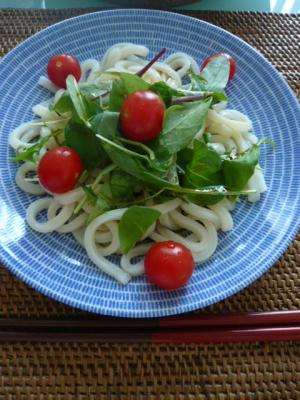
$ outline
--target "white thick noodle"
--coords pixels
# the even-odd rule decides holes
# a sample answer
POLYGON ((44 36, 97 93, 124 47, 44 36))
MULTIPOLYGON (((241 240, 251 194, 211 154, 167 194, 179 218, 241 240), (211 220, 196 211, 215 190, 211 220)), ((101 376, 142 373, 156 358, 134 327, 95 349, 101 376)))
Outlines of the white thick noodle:
POLYGON ((153 243, 144 243, 134 247, 131 251, 129 251, 127 255, 123 255, 121 258, 120 264, 123 270, 130 274, 132 276, 136 276, 143 275, 144 273, 144 261, 140 260, 134 264, 132 263, 132 259, 138 256, 142 256, 146 254, 151 247, 153 243))
POLYGON ((173 54, 166 59, 165 62, 167 64, 172 68, 177 71, 178 75, 182 78, 187 75, 187 74, 191 69, 193 73, 198 74, 200 73, 200 69, 199 66, 195 60, 191 57, 185 53, 179 52, 173 54))
POLYGON ((220 225, 221 230, 225 232, 231 230, 233 227, 233 221, 230 213, 227 208, 220 203, 216 203, 218 204, 212 205, 211 204, 210 209, 215 212, 218 216, 220 221, 221 227, 220 225))
POLYGON ((255 190, 256 192, 248 195, 248 200, 251 202, 255 202, 259 200, 260 198, 261 193, 263 193, 267 190, 267 186, 264 177, 263 173, 259 166, 258 165, 252 176, 249 180, 247 184, 247 188, 250 190, 255 190))
POLYGON ((94 59, 87 59, 89 60, 85 60, 81 65, 81 71, 82 73, 81 78, 81 82, 93 82, 97 76, 98 72, 99 74, 100 65, 98 61, 94 59))
POLYGON ((27 180, 26 179, 26 175, 30 172, 36 172, 38 167, 34 164, 30 162, 26 162, 19 167, 17 171, 16 178, 16 182, 19 187, 25 192, 36 195, 41 195, 45 193, 45 191, 41 185, 37 182, 38 183, 33 183, 27 180))
MULTIPOLYGON (((87 227, 84 234, 84 245, 86 250, 89 257, 101 271, 102 271, 114 278, 121 283, 125 284, 129 282, 131 276, 125 271, 120 268, 115 264, 105 258, 95 240, 95 236, 97 231, 101 225, 105 224, 111 221, 120 220, 124 213, 125 213, 126 209, 119 209, 110 211, 102 215, 93 220, 87 227)), ((111 240, 114 244, 118 243, 119 239, 116 233, 111 240)), ((119 247, 119 245, 115 247, 119 247)))
POLYGON ((84 192, 82 188, 80 187, 77 188, 63 194, 56 194, 54 197, 57 202, 63 205, 65 205, 80 201, 83 197, 84 196, 84 192))
POLYGON ((9 138, 9 145, 16 151, 21 148, 27 148, 32 146, 32 143, 30 143, 32 140, 39 137, 40 127, 35 125, 35 123, 39 123, 41 121, 39 120, 34 120, 32 121, 23 123, 16 128, 10 133, 9 138))
POLYGON ((47 78, 43 76, 41 76, 38 82, 38 84, 52 93, 55 93, 59 88, 55 85, 47 78))
MULTIPOLYGON (((84 213, 82 213, 76 217, 66 221, 59 226, 59 227, 55 229, 59 232, 64 233, 69 233, 81 228, 84 224, 86 220, 87 216, 87 214, 83 212, 84 213)), ((47 215, 48 221, 53 221, 54 217, 56 216, 58 211, 62 208, 62 205, 55 200, 49 206, 47 211, 47 215)), ((61 221, 62 223, 64 219, 62 217, 61 221)))
POLYGON ((44 222, 39 222, 37 219, 37 215, 43 210, 48 210, 50 206, 55 204, 57 202, 50 197, 45 198, 39 199, 30 204, 27 210, 26 217, 27 222, 31 228, 39 232, 43 233, 47 233, 52 232, 56 230, 69 220, 72 215, 74 208, 74 204, 62 206, 58 214, 44 222))
POLYGON ((126 59, 130 56, 135 55, 144 58, 150 53, 147 47, 133 44, 129 43, 118 43, 107 50, 101 62, 100 67, 100 71, 105 71, 109 69, 114 67, 116 63, 122 60, 126 59))
MULTIPOLYGON (((118 224, 127 208, 109 211, 97 217, 86 226, 86 222, 93 207, 86 199, 82 188, 78 187, 66 193, 53 195, 47 193, 47 197, 41 198, 31 203, 27 210, 26 219, 31 228, 42 233, 57 231, 61 233, 72 233, 77 240, 85 249, 89 257, 100 270, 123 284, 127 284, 132 277, 142 275, 144 271, 143 256, 155 242, 170 240, 181 242, 192 252, 195 261, 205 261, 215 252, 218 242, 217 230, 226 231, 233 229, 233 220, 230 212, 234 209, 235 203, 225 198, 219 203, 206 207, 182 200, 178 198, 159 204, 150 203, 146 206, 158 210, 161 214, 157 222, 151 225, 140 241, 125 255, 121 255, 120 267, 105 257, 121 253, 118 232, 118 224), (47 217, 43 221, 38 220, 38 215, 44 210, 47 217), (82 206, 80 214, 73 214, 79 202, 82 206)), ((205 131, 212 135, 209 146, 222 155, 226 153, 241 154, 259 141, 252 131, 252 124, 249 118, 239 111, 226 108, 227 102, 219 102, 210 109, 204 124, 195 137, 200 140, 205 131)), ((102 60, 88 59, 81 63, 81 84, 97 83, 111 80, 117 77, 110 72, 118 71, 135 74, 149 62, 145 58, 150 54, 147 47, 130 43, 118 43, 107 50, 102 60)), ((38 84, 54 94, 52 98, 33 107, 32 111, 38 118, 32 121, 23 123, 12 131, 9 137, 9 144, 17 152, 26 150, 35 142, 48 136, 58 129, 63 129, 71 115, 67 113, 61 115, 49 110, 49 104, 57 102, 64 93, 64 89, 58 89, 47 77, 40 77, 38 84)), ((184 80, 190 70, 196 74, 200 72, 198 63, 190 56, 180 51, 169 56, 162 62, 156 62, 142 77, 150 83, 163 81, 187 94, 191 93, 191 85, 184 80)), ((38 166, 26 161, 18 169, 16 176, 17 185, 24 191, 33 195, 43 195, 45 191, 35 176, 38 166)), ((248 195, 248 200, 252 202, 259 200, 261 194, 267 190, 263 172, 258 165, 246 188, 256 192, 248 195)), ((39 157, 58 145, 63 138, 59 135, 48 140, 39 153, 39 157)), ((100 191, 104 182, 102 180, 95 190, 100 191)), ((100 172, 96 169, 93 173, 94 179, 100 172)))

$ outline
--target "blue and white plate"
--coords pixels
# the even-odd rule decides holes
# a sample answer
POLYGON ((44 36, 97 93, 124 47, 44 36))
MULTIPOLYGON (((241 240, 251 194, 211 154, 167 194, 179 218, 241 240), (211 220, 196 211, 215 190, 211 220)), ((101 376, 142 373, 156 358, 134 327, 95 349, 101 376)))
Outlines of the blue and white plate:
POLYGON ((244 288, 264 273, 286 249, 299 228, 300 212, 300 152, 299 129, 300 113, 298 101, 280 74, 255 50, 241 40, 229 33, 208 23, 184 16, 161 11, 131 10, 114 10, 84 15, 58 23, 34 35, 9 53, 0 64, 0 257, 8 269, 29 285, 43 293, 65 303, 92 312, 125 317, 153 317, 182 313, 206 306, 226 298, 244 288), (183 50, 200 62, 209 55, 222 51, 230 53, 237 63, 236 75, 227 92, 232 101, 231 106, 247 114, 253 122, 255 133, 260 137, 267 136, 276 143, 275 151, 269 146, 262 146, 261 164, 266 172, 266 179, 269 189, 260 202, 253 205, 245 201, 240 202, 233 213, 235 228, 230 232, 219 235, 220 241, 216 252, 210 260, 197 267, 190 282, 184 289, 170 292, 162 291, 149 284, 144 278, 133 279, 127 286, 122 286, 97 270, 84 251, 71 236, 57 233, 45 235, 34 232, 26 224, 24 219, 27 206, 35 197, 23 193, 15 184, 16 165, 9 160, 13 153, 8 146, 8 136, 11 130, 23 122, 32 119, 31 107, 50 96, 45 90, 37 86, 38 79, 45 71, 50 56, 61 53, 71 53, 81 60, 102 57, 106 49, 117 42, 132 42, 148 46, 151 50, 151 56, 165 46, 169 53, 183 50))

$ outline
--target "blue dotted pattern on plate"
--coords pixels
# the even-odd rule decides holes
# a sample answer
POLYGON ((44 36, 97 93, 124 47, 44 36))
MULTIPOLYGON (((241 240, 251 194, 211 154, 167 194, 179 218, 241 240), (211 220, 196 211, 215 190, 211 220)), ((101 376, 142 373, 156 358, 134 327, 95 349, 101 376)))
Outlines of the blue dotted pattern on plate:
POLYGON ((166 12, 145 10, 116 10, 85 15, 61 22, 42 31, 25 41, 6 56, 0 64, 0 226, 1 257, 7 267, 26 283, 45 294, 70 305, 94 312, 125 317, 151 317, 182 313, 206 306, 232 295, 252 282, 265 272, 285 250, 299 227, 300 207, 299 201, 300 179, 299 106, 298 101, 278 72, 256 51, 244 42, 229 33, 210 24, 184 16, 166 12), (32 231, 24 222, 26 208, 35 197, 24 193, 15 186, 16 167, 9 159, 13 154, 7 143, 9 132, 21 123, 32 118, 31 107, 37 103, 48 98, 49 94, 37 85, 38 78, 44 74, 49 57, 63 52, 72 54, 82 60, 92 57, 101 58, 108 47, 116 43, 126 41, 149 46, 152 55, 165 46, 169 52, 185 51, 201 62, 206 56, 222 51, 232 54, 238 66, 234 81, 229 85, 227 93, 232 100, 231 106, 249 115, 253 123, 255 132, 259 137, 266 136, 276 142, 276 150, 266 145, 262 147, 261 165, 266 171, 266 179, 269 189, 260 202, 253 205, 245 201, 240 202, 233 213, 235 228, 230 232, 218 235, 220 240, 216 253, 210 260, 197 267, 191 281, 184 289, 171 292, 161 291, 148 284, 145 278, 134 279, 126 286, 122 286, 101 273, 89 260, 84 251, 71 235, 52 234, 44 235, 32 231))

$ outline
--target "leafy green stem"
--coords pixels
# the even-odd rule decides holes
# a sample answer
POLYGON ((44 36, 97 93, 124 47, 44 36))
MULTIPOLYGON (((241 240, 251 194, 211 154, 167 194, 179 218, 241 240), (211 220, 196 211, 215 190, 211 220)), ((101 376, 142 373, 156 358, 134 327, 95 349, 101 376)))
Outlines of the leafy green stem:
POLYGON ((17 155, 12 159, 16 162, 23 161, 27 161, 35 163, 38 161, 38 157, 39 153, 43 146, 47 144, 47 143, 51 137, 55 137, 62 133, 61 129, 56 131, 52 132, 48 135, 42 138, 37 142, 31 146, 22 151, 18 150, 17 155))
POLYGON ((144 203, 147 201, 151 200, 155 198, 165 191, 164 187, 163 189, 161 189, 152 195, 147 197, 145 197, 141 199, 135 200, 131 202, 124 203, 120 203, 117 205, 119 208, 132 206, 133 205, 144 203))
POLYGON ((139 147, 143 149, 149 154, 150 160, 154 160, 155 159, 155 155, 153 151, 149 147, 142 143, 138 142, 123 138, 119 138, 119 140, 123 142, 134 146, 139 147))
POLYGON ((91 186, 92 190, 94 190, 99 182, 100 182, 103 177, 118 167, 114 164, 111 164, 105 168, 100 172, 91 186))
POLYGON ((74 107, 79 117, 88 128, 92 127, 91 126, 90 122, 88 121, 88 117, 87 108, 83 98, 82 94, 79 89, 76 79, 72 75, 68 75, 67 80, 66 78, 66 83, 69 94, 74 107))
POLYGON ((87 179, 89 174, 87 170, 88 169, 84 169, 78 181, 79 184, 83 184, 86 180, 87 179))
POLYGON ((96 134, 96 138, 97 137, 101 140, 110 145, 113 147, 117 148, 117 149, 122 151, 134 157, 135 157, 146 160, 149 164, 149 160, 147 156, 143 155, 128 149, 110 140, 99 134, 96 134))
MULTIPOLYGON (((105 175, 106 175, 116 168, 116 164, 112 164, 102 170, 101 171, 91 186, 92 191, 93 190, 105 175)), ((81 201, 80 201, 76 207, 73 212, 74 214, 78 214, 84 205, 87 199, 87 198, 86 194, 81 201)))
POLYGON ((272 146, 273 150, 276 146, 274 142, 274 141, 271 140, 265 137, 261 139, 256 143, 256 146, 260 146, 262 144, 266 143, 272 146))
POLYGON ((189 102, 201 100, 208 97, 213 93, 210 92, 204 92, 203 94, 187 96, 182 97, 178 97, 172 100, 172 105, 180 104, 181 103, 185 102, 189 102))
POLYGON ((185 174, 185 170, 178 164, 176 164, 176 167, 178 171, 182 174, 185 174))
POLYGON ((29 125, 31 126, 46 126, 57 123, 68 121, 70 118, 71 117, 68 117, 64 118, 55 120, 39 122, 34 122, 29 125))
POLYGON ((218 196, 221 194, 228 196, 232 196, 247 195, 252 193, 256 193, 256 190, 251 190, 231 191, 227 191, 223 186, 219 187, 219 189, 193 189, 181 187, 173 187, 169 186, 164 189, 170 191, 172 191, 176 193, 180 193, 204 195, 209 195, 218 196))

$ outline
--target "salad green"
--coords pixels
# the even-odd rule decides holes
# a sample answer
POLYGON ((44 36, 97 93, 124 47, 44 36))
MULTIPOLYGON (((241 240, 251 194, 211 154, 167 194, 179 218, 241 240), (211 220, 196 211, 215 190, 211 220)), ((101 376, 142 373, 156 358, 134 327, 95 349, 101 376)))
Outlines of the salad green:
MULTIPOLYGON (((250 193, 245 187, 259 161, 259 143, 240 155, 233 155, 229 152, 222 156, 218 154, 210 144, 210 134, 206 131, 200 139, 195 139, 198 132, 202 129, 210 107, 217 101, 228 100, 224 92, 229 76, 229 63, 226 57, 221 56, 214 59, 197 75, 190 73, 191 90, 185 92, 173 89, 164 82, 149 84, 139 76, 126 73, 109 73, 114 80, 97 84, 78 84, 73 76, 69 75, 66 81, 67 89, 55 104, 51 104, 50 109, 67 120, 63 133, 63 144, 75 150, 80 155, 85 171, 80 183, 86 195, 85 200, 76 209, 76 214, 87 200, 93 208, 89 216, 88 222, 105 212, 120 207, 129 207, 119 224, 119 235, 122 252, 127 253, 159 216, 159 212, 146 207, 150 200, 181 197, 197 204, 208 205, 217 203, 225 196, 238 196, 250 193), (128 140, 122 136, 119 126, 119 115, 121 106, 128 95, 136 91, 152 91, 160 96, 166 107, 162 131, 158 137, 145 144, 128 140), (87 185, 86 179, 95 168, 99 168, 102 179, 104 170, 107 177, 99 192, 96 187, 101 178, 96 178, 94 183, 87 185)), ((18 155, 14 159, 36 162, 39 151, 49 139, 62 131, 52 133, 18 155)))

